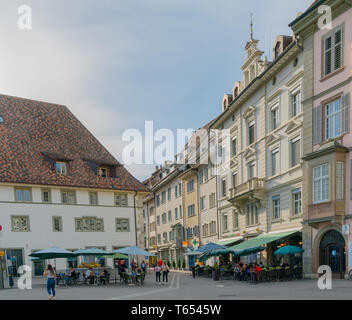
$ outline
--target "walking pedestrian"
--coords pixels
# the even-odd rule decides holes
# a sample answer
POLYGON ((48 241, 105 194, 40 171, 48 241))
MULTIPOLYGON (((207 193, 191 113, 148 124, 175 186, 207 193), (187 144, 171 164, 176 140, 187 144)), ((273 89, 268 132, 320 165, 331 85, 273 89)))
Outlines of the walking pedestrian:
POLYGON ((162 270, 163 281, 164 283, 166 279, 166 282, 168 282, 168 278, 169 268, 165 262, 164 262, 161 268, 162 270))
POLYGON ((55 288, 56 274, 53 268, 50 264, 48 264, 43 274, 46 278, 47 276, 47 291, 50 297, 49 296, 49 300, 53 300, 55 297, 55 288))
POLYGON ((159 282, 160 284, 161 278, 161 268, 158 264, 154 269, 156 276, 156 282, 159 282))

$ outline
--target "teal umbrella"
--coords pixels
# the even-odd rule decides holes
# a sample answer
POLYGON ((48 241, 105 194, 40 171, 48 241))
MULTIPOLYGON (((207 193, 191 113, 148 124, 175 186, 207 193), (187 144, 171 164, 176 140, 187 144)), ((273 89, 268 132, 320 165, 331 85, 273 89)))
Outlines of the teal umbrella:
POLYGON ((292 254, 301 253, 305 251, 300 247, 288 245, 280 248, 273 253, 276 255, 281 255, 292 254))
POLYGON ((86 249, 82 249, 74 251, 74 254, 77 256, 98 256, 109 255, 113 255, 113 253, 97 248, 90 248, 86 249))
POLYGON ((53 246, 55 247, 50 247, 46 249, 41 250, 30 254, 29 256, 43 260, 46 259, 66 258, 68 258, 74 256, 74 253, 65 249, 58 247, 53 246))
POLYGON ((100 258, 104 258, 105 260, 105 258, 120 259, 128 259, 128 256, 123 254, 117 253, 116 253, 112 255, 108 255, 100 256, 100 258))
POLYGON ((113 250, 113 253, 120 253, 130 255, 148 256, 155 256, 155 255, 147 251, 136 246, 132 246, 128 247, 122 248, 115 250, 113 250))

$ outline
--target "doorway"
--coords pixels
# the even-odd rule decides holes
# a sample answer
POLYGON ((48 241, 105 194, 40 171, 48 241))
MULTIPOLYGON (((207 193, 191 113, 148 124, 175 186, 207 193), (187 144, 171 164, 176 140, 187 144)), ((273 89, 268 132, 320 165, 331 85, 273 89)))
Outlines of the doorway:
POLYGON ((321 240, 319 249, 320 253, 320 265, 326 265, 330 266, 332 272, 333 278, 344 278, 346 261, 345 252, 345 241, 342 235, 338 231, 334 230, 330 230, 325 234, 321 240))

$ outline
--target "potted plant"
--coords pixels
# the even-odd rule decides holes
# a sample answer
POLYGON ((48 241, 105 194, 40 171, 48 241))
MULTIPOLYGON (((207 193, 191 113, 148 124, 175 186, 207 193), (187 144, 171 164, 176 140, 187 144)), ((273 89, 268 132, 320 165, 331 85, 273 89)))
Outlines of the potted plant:
POLYGON ((176 262, 177 261, 173 260, 172 265, 173 269, 176 269, 176 262))
POLYGON ((167 265, 170 269, 171 265, 171 264, 169 260, 167 261, 167 265))
POLYGON ((182 265, 182 269, 185 270, 186 269, 186 265, 185 260, 183 260, 182 265))
POLYGON ((182 260, 178 259, 178 263, 177 266, 180 271, 181 269, 181 261, 182 260))
POLYGON ((220 268, 218 264, 216 264, 213 266, 212 273, 212 279, 215 281, 219 281, 220 277, 220 268))

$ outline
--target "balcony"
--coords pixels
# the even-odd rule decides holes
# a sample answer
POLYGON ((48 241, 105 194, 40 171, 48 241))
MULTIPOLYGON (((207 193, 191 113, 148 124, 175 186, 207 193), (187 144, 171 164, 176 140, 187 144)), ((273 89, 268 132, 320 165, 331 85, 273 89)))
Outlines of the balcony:
POLYGON ((314 228, 319 228, 319 223, 330 222, 335 222, 337 221, 342 223, 345 213, 345 205, 344 201, 330 201, 328 202, 308 205, 307 216, 307 221, 310 226, 314 228))
POLYGON ((265 179, 259 178, 253 178, 242 184, 236 187, 230 189, 231 193, 231 197, 228 201, 242 213, 243 212, 243 208, 246 202, 260 202, 260 205, 263 206, 265 197, 265 179))

